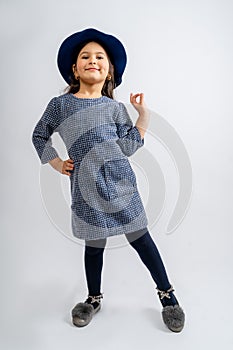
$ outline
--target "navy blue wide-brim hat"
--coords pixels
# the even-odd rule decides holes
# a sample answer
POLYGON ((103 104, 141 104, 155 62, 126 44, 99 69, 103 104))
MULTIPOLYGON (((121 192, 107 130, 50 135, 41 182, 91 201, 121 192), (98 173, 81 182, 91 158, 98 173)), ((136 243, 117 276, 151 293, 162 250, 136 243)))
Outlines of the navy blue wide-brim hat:
POLYGON ((124 72, 127 60, 126 52, 122 43, 115 37, 111 35, 104 33, 92 28, 89 28, 82 31, 73 34, 66 38, 62 43, 59 49, 57 58, 57 62, 59 70, 62 76, 66 82, 70 85, 71 83, 71 77, 73 76, 72 65, 75 61, 79 50, 89 42, 94 41, 100 44, 104 48, 108 55, 110 60, 114 67, 114 73, 115 87, 121 84, 123 72, 124 72))

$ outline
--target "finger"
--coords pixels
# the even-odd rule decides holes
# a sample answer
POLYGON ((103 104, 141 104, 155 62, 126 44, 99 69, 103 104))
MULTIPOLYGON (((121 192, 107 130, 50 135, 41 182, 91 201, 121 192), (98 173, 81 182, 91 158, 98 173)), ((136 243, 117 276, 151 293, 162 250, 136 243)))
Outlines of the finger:
POLYGON ((131 93, 130 96, 132 96, 134 98, 140 95, 140 93, 136 93, 136 94, 131 93))
POLYGON ((136 100, 138 96, 139 98, 140 94, 141 93, 138 93, 133 95, 133 99, 135 99, 136 100))
POLYGON ((136 93, 138 94, 135 94, 134 99, 135 97, 135 101, 136 103, 140 103, 141 98, 141 94, 140 93, 136 93), (139 102, 138 100, 139 97, 139 102))
POLYGON ((66 174, 67 176, 67 171, 70 169, 71 170, 73 169, 71 169, 70 168, 70 165, 67 164, 65 160, 63 163, 62 172, 62 174, 66 174))
POLYGON ((137 99, 138 99, 137 103, 140 105, 143 105, 144 101, 144 94, 142 93, 138 94, 137 95, 137 99))
POLYGON ((140 100, 142 101, 140 101, 142 105, 143 103, 144 105, 144 93, 141 93, 141 95, 140 100))
POLYGON ((62 173, 69 176, 72 174, 68 171, 66 170, 62 173))
POLYGON ((137 102, 137 100, 138 94, 134 95, 131 97, 131 102, 132 104, 136 104, 137 102))
POLYGON ((64 172, 68 172, 66 171, 70 172, 74 170, 73 169, 67 168, 66 169, 65 167, 64 172))
POLYGON ((73 169, 74 168, 74 164, 72 163, 65 162, 65 165, 64 163, 65 168, 73 169))
POLYGON ((70 162, 65 162, 65 166, 72 167, 74 167, 74 163, 70 162))

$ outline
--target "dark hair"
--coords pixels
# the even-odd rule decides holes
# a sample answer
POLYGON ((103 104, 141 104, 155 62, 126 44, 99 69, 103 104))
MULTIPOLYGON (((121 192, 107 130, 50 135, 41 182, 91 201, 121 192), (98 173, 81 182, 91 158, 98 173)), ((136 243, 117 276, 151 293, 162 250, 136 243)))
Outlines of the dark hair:
MULTIPOLYGON (((113 95, 113 91, 116 86, 115 87, 114 72, 114 67, 110 60, 109 56, 108 58, 109 64, 109 73, 111 76, 111 80, 106 79, 102 88, 101 92, 103 96, 106 96, 112 99, 114 99, 113 95)), ((70 81, 70 85, 65 88, 65 92, 72 93, 76 93, 79 91, 80 87, 80 81, 76 79, 73 73, 72 68, 71 70, 70 81)), ((89 41, 84 43, 83 43, 77 47, 73 54, 72 65, 76 63, 78 55, 81 50, 89 41)))

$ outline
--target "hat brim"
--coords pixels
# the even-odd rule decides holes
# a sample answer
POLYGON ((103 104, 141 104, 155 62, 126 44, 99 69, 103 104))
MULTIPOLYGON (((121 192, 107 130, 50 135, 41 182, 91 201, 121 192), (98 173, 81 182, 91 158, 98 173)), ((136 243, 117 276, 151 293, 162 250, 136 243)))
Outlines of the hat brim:
POLYGON ((115 87, 119 86, 122 81, 122 76, 125 69, 126 64, 127 60, 126 52, 121 42, 115 37, 111 35, 104 33, 92 28, 89 28, 71 35, 64 40, 61 45, 58 52, 57 61, 58 67, 61 74, 65 81, 70 85, 71 83, 71 78, 73 74, 72 70, 72 66, 75 52, 77 52, 77 48, 82 46, 91 41, 98 42, 106 51, 112 64, 114 65, 114 73, 115 87))

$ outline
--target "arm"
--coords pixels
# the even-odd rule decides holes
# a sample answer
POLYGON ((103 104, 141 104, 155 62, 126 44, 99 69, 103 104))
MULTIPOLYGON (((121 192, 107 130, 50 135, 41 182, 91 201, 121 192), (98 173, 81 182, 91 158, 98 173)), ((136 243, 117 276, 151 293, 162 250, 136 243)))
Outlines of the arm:
POLYGON ((135 153, 138 149, 144 145, 144 139, 142 139, 140 134, 139 129, 136 125, 134 127, 132 121, 124 104, 120 102, 119 103, 119 107, 118 114, 116 120, 117 134, 119 138, 116 142, 120 147, 122 152, 128 157, 135 153))
POLYGON ((144 138, 144 136, 149 124, 149 113, 145 105, 144 100, 144 94, 142 93, 133 95, 131 92, 130 97, 130 101, 139 114, 139 116, 137 120, 135 125, 138 129, 142 139, 144 138), (137 102, 137 98, 139 97, 139 102, 137 102))
POLYGON ((59 156, 52 144, 51 136, 55 130, 55 128, 59 125, 57 112, 56 109, 56 98, 53 98, 48 104, 41 118, 36 125, 33 132, 32 137, 32 141, 35 148, 42 164, 46 164, 51 160, 59 156))
POLYGON ((55 130, 59 125, 59 120, 56 103, 56 98, 53 98, 49 103, 41 118, 35 127, 32 136, 32 141, 35 148, 37 152, 42 164, 48 163, 56 170, 63 174, 70 175, 69 170, 73 170, 73 161, 70 159, 63 161, 59 158, 58 154, 52 144, 51 136, 55 130))

